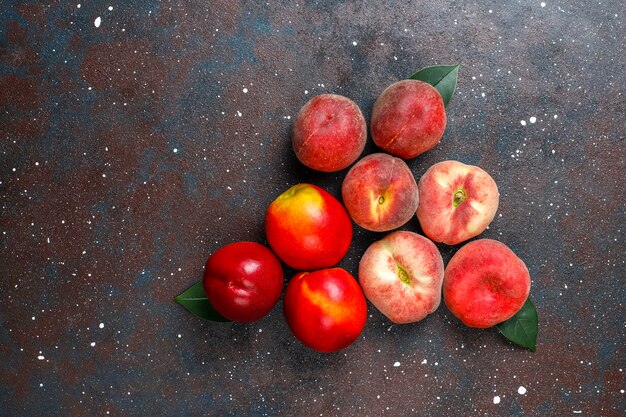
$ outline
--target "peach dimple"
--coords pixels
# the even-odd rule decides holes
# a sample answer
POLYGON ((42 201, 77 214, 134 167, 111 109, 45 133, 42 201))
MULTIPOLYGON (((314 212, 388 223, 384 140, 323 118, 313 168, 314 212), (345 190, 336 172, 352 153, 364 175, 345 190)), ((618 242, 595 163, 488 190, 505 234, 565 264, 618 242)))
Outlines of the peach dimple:
POLYGON ((410 220, 418 206, 419 198, 418 189, 413 175, 404 161, 383 153, 376 153, 363 158, 352 167, 344 179, 342 186, 342 197, 349 214, 358 225, 368 230, 379 232, 392 230, 401 226, 410 220))
POLYGON ((457 161, 446 161, 435 164, 427 170, 418 183, 420 203, 416 213, 424 233, 434 241, 454 245, 476 236, 483 232, 494 218, 498 207, 499 195, 497 185, 490 175, 479 167, 464 164, 457 161))

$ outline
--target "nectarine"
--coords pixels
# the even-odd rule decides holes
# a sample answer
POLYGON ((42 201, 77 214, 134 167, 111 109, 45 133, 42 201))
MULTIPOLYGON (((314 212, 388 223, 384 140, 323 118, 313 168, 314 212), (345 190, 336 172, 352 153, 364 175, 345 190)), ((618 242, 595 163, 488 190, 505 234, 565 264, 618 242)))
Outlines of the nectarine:
POLYGON ((264 245, 253 242, 239 242, 224 246, 209 257, 206 264, 203 280, 203 287, 208 298, 215 310, 227 319, 239 322, 250 322, 260 319, 268 313, 278 301, 284 285, 284 277, 281 264, 274 254, 264 245))
POLYGON ((299 273, 290 280, 284 298, 284 311, 287 322, 294 335, 305 345, 320 352, 333 352, 346 347, 355 341, 360 334, 366 322, 367 314, 367 308, 365 298, 362 291, 357 282, 348 272, 340 268, 332 268, 309 273, 305 272, 299 273))
POLYGON ((314 185, 308 184, 298 184, 288 189, 273 201, 267 209, 265 221, 266 237, 271 247, 281 260, 293 268, 308 271, 334 266, 345 256, 352 240, 352 224, 346 211, 339 201, 329 193, 314 185))

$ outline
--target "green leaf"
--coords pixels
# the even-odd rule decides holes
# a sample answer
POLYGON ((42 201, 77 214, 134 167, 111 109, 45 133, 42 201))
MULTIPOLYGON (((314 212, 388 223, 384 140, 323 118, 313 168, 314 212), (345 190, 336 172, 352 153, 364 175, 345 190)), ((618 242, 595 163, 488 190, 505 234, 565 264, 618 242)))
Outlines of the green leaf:
POLYGON ((427 67, 422 69, 411 76, 410 79, 418 80, 426 82, 430 84, 437 89, 443 98, 444 106, 447 106, 453 95, 456 87, 458 72, 461 64, 455 65, 443 65, 427 67))
POLYGON ((518 312, 510 319, 497 325, 499 331, 512 342, 529 349, 534 352, 536 351, 536 343, 538 331, 538 314, 535 307, 529 297, 518 312))
POLYGON ((198 282, 192 286, 178 296, 174 298, 174 300, 196 316, 209 320, 219 322, 228 322, 230 321, 219 314, 210 303, 205 293, 201 282, 198 282))

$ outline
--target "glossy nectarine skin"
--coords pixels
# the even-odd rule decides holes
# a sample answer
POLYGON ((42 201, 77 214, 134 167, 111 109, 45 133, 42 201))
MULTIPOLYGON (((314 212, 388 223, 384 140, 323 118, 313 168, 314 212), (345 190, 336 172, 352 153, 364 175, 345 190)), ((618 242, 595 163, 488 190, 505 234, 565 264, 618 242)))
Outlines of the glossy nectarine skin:
POLYGON ((429 84, 418 80, 404 80, 395 83, 385 89, 376 101, 372 110, 371 125, 371 134, 375 144, 386 152, 404 159, 413 158, 437 145, 443 135, 446 124, 446 115, 443 100, 439 92, 429 84))
POLYGON ((333 172, 346 168, 356 160, 364 149, 367 137, 367 129, 365 120, 357 104, 346 97, 334 94, 323 94, 314 97, 302 107, 295 119, 292 131, 292 145, 298 159, 305 165, 313 169, 326 172, 333 172))
POLYGON ((493 326, 509 319, 521 308, 528 297, 531 283, 529 272, 523 261, 507 246, 500 242, 489 239, 479 239, 471 242, 462 247, 451 259, 445 269, 443 287, 444 300, 449 310, 467 326, 479 328, 485 328, 493 326))
POLYGON ((436 242, 442 242, 449 245, 455 245, 478 235, 484 231, 494 218, 498 207, 499 195, 496 183, 489 174, 477 166, 467 165, 457 161, 444 161, 431 166, 421 178, 418 184, 420 203, 416 213, 424 234, 436 242))
POLYGON ((288 265, 295 269, 309 271, 334 266, 345 256, 352 241, 352 224, 346 211, 339 201, 330 194, 319 187, 309 184, 299 184, 290 188, 273 201, 267 209, 265 221, 266 237, 271 247, 279 258, 288 265))
POLYGON ((284 277, 282 267, 277 257, 266 246, 253 242, 239 242, 222 247, 208 258, 205 268, 203 280, 203 286, 207 297, 216 311, 229 320, 240 322, 250 322, 260 319, 268 313, 278 301, 284 285, 284 277))
POLYGON ((434 243, 425 237, 409 231, 398 231, 389 234, 382 239, 369 246, 362 258, 359 265, 359 281, 366 297, 377 309, 393 322, 398 324, 415 322, 421 320, 436 310, 440 303, 444 269, 442 257, 434 243))
POLYGON ((299 273, 290 280, 284 298, 284 312, 288 325, 296 337, 305 345, 320 352, 332 352, 345 348, 357 339, 364 327, 367 316, 367 308, 365 298, 357 281, 347 272, 340 268, 333 268, 315 271, 310 273, 304 272, 299 273))
POLYGON ((342 185, 342 199, 352 219, 360 226, 368 230, 379 232, 392 230, 401 226, 412 218, 418 206, 419 196, 417 184, 411 171, 403 160, 383 153, 377 153, 366 156, 356 163, 347 174, 342 185))

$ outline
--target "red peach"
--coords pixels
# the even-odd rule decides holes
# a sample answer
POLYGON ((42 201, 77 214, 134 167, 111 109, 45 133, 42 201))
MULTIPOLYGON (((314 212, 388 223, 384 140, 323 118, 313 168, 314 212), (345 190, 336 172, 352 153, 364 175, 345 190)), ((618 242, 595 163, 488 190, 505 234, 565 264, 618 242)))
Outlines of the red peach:
POLYGON ((266 246, 253 242, 239 242, 222 247, 208 258, 203 279, 203 287, 208 298, 215 310, 227 319, 239 322, 250 322, 260 319, 268 313, 278 301, 284 285, 284 277, 282 267, 279 260, 266 246))
POLYGON ((309 273, 305 272, 298 273, 289 282, 284 299, 284 313, 288 324, 294 335, 305 345, 320 352, 333 352, 346 347, 355 341, 362 331, 366 322, 367 314, 367 306, 363 293, 356 280, 347 272, 340 268, 332 268, 309 273))
POLYGON ((478 235, 484 231, 494 218, 498 207, 499 197, 497 185, 490 175, 479 167, 464 164, 457 161, 445 161, 436 164, 429 168, 418 183, 420 203, 416 213, 425 235, 436 242, 442 242, 449 245, 455 245, 478 235))
POLYGON ((390 154, 406 159, 413 158, 437 145, 443 135, 446 125, 446 115, 443 100, 440 93, 430 84, 416 80, 404 80, 395 83, 385 89, 376 101, 373 108, 371 120, 371 135, 376 145, 390 154))
POLYGON ((308 271, 329 267, 335 265, 345 256, 352 241, 352 224, 346 211, 339 201, 330 194, 317 186, 306 184, 299 184, 290 188, 274 200, 267 209, 265 221, 266 237, 271 247, 281 260, 293 268, 308 271))
POLYGON ((487 328, 507 320, 520 310, 529 295, 531 281, 528 269, 522 260, 516 256, 512 250, 502 243, 489 239, 480 239, 469 243, 461 248, 452 258, 445 269, 443 287, 444 300, 449 310, 467 326, 479 328, 487 328))
POLYGON ((418 188, 414 176, 404 161, 383 153, 377 153, 366 156, 351 168, 344 179, 342 186, 342 195, 343 201, 352 219, 360 226, 368 230, 379 232, 388 231, 400 227, 411 219, 417 209, 419 200, 418 188))
POLYGON ((440 303, 442 282, 444 273, 443 260, 435 244, 427 238, 412 232, 404 231, 398 231, 390 234, 369 246, 361 259, 359 267, 359 281, 367 299, 371 302, 388 318, 395 323, 409 323, 421 320, 437 309, 440 303))
POLYGON ((357 104, 343 96, 332 94, 324 94, 314 97, 304 105, 296 116, 292 132, 292 145, 298 159, 306 166, 319 171, 332 172, 346 168, 358 158, 365 146, 367 135, 366 123, 362 113, 357 104))

